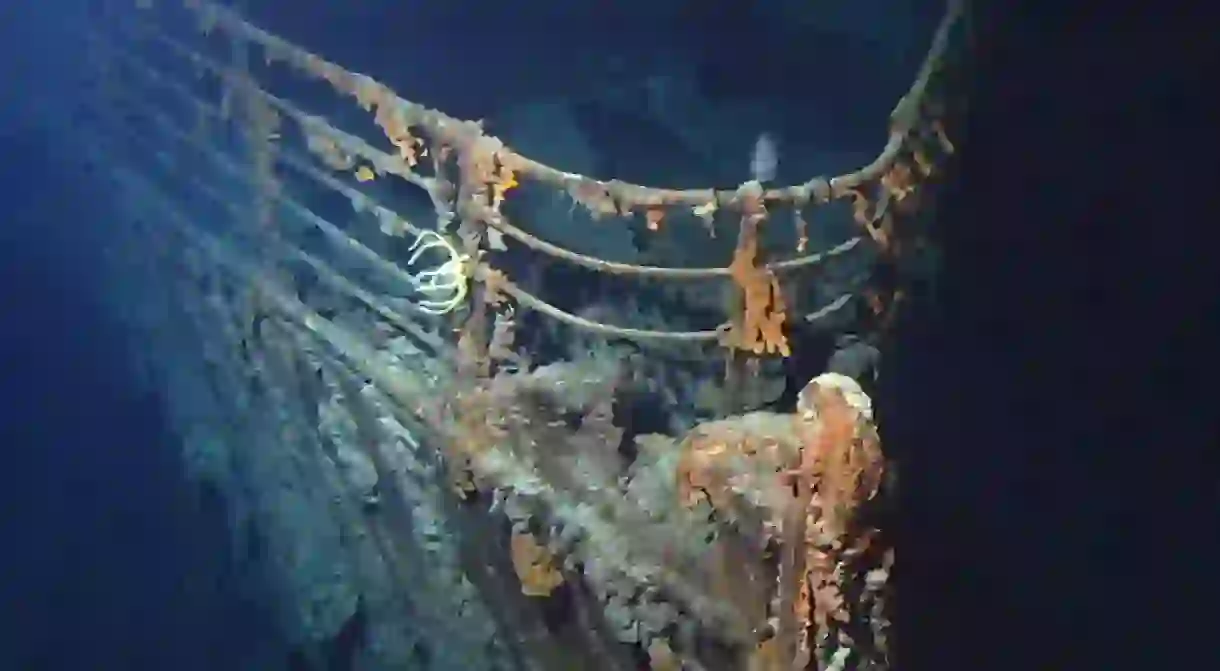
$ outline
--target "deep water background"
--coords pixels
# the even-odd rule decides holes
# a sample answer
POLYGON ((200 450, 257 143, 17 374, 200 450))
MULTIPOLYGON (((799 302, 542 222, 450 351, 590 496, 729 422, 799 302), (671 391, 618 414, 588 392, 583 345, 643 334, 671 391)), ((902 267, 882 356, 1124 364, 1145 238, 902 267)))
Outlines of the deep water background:
POLYGON ((50 159, 53 139, 31 128, 8 130, 0 139, 0 155, 23 159, 3 162, 0 259, 5 285, 0 294, 0 439, 5 463, 0 479, 0 604, 5 620, 0 632, 0 669, 19 671, 71 669, 231 669, 253 611, 231 600, 223 586, 226 534, 219 508, 203 505, 179 477, 175 438, 166 424, 157 395, 131 379, 121 332, 99 303, 93 277, 107 194, 92 190, 90 176, 76 171, 70 163, 50 159))
MULTIPOLYGON (((1204 180, 1213 159, 1190 151, 1215 141, 1214 112, 1190 94, 1203 90, 1210 36, 1194 21, 1098 10, 1069 20, 1020 13, 984 17, 972 86, 972 113, 962 138, 963 155, 942 195, 940 217, 948 267, 936 305, 906 327, 879 403, 890 404, 887 444, 902 463, 899 668, 971 669, 1214 668, 1215 581, 1210 569, 1219 542, 1216 474, 1215 293, 1213 186, 1204 180)), ((6 107, 0 143, 0 425, 0 670, 224 670, 259 642, 261 617, 227 589, 222 510, 198 498, 177 476, 176 447, 156 394, 128 379, 121 334, 92 283, 98 242, 106 237, 107 194, 65 156, 64 142, 6 107)), ((5 46, 27 55, 38 42, 37 30, 5 46)), ((514 16, 529 31, 528 5, 514 16)), ((21 95, 10 79, 3 96, 21 95)))

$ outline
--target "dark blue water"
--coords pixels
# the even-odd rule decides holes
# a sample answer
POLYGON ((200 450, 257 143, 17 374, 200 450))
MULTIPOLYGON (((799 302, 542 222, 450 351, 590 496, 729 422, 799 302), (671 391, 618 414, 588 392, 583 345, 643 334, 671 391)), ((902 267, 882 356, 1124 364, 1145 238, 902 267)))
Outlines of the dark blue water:
POLYGON ((0 268, 4 269, 0 301, 0 443, 4 458, 0 478, 0 600, 4 623, 0 630, 0 668, 24 671, 63 669, 218 669, 238 643, 220 624, 242 618, 243 608, 218 586, 224 573, 224 532, 218 508, 203 506, 179 477, 175 438, 167 427, 157 397, 134 386, 113 319, 98 307, 93 241, 103 234, 108 211, 104 194, 90 190, 90 180, 71 166, 47 160, 49 139, 27 129, 0 137, 0 155, 23 159, 4 162, 0 176, 0 268))

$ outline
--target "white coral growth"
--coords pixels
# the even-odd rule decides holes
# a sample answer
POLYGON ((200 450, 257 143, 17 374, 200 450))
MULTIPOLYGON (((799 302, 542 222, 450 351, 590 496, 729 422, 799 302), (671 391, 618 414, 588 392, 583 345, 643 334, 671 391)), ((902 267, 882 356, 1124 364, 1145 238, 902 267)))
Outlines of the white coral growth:
POLYGON ((455 310, 464 300, 467 294, 469 279, 469 256, 460 252, 447 238, 434 231, 423 231, 409 249, 412 253, 407 262, 408 267, 414 267, 424 253, 429 250, 440 250, 443 255, 443 261, 439 266, 420 271, 410 276, 414 288, 425 297, 417 303, 421 310, 430 314, 443 315, 455 310))

